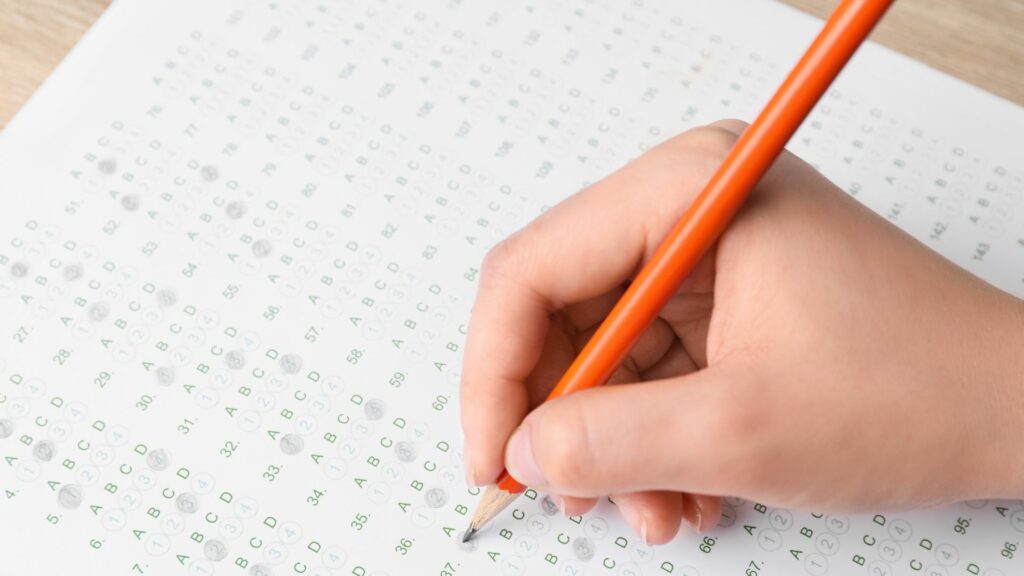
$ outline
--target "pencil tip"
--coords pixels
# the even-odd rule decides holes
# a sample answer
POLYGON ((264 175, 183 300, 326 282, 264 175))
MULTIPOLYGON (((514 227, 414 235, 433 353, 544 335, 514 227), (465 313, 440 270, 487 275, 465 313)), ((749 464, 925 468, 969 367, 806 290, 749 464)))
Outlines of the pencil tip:
POLYGON ((479 531, 475 528, 469 527, 471 528, 467 529, 463 536, 462 543, 466 543, 479 531))

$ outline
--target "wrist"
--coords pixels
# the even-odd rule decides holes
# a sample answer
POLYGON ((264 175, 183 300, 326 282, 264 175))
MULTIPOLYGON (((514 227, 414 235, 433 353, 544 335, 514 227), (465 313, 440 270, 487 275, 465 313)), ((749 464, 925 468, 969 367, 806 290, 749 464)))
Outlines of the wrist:
POLYGON ((978 473, 996 482, 986 481, 983 477, 979 497, 988 498, 1024 498, 1024 385, 1024 300, 1000 292, 992 312, 982 327, 985 335, 978 341, 976 362, 972 363, 977 367, 976 376, 973 380, 979 394, 989 394, 976 400, 984 408, 974 425, 987 429, 989 437, 987 444, 993 449, 978 473))

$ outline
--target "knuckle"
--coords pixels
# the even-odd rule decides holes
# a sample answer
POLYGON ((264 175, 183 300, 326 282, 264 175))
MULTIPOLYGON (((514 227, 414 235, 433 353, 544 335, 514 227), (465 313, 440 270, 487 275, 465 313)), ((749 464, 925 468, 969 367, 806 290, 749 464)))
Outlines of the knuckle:
POLYGON ((715 124, 699 128, 690 132, 689 135, 693 140, 693 144, 699 151, 717 158, 725 156, 733 146, 738 139, 738 135, 734 132, 722 125, 715 124))
POLYGON ((692 162, 696 159, 703 159, 710 165, 717 165, 729 152, 738 138, 734 126, 723 122, 691 129, 668 140, 655 149, 656 153, 672 166, 677 166, 682 162, 692 162))
POLYGON ((514 279, 529 271, 532 257, 531 252, 534 243, 531 239, 533 224, 504 238, 495 245, 486 253, 481 265, 481 280, 514 279))
POLYGON ((737 136, 738 137, 749 125, 748 123, 742 120, 734 118, 725 118, 712 123, 708 126, 724 129, 737 136))
POLYGON ((506 238, 499 242, 489 250, 485 255, 481 265, 481 275, 484 277, 491 277, 502 274, 508 267, 511 261, 510 238, 506 238))

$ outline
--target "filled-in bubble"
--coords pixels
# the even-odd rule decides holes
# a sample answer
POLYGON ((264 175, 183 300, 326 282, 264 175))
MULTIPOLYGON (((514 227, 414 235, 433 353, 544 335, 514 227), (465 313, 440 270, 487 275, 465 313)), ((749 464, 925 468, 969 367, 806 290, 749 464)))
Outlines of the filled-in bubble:
POLYGON ((175 506, 181 513, 192 514, 199 510, 199 500, 195 493, 187 492, 183 492, 178 495, 175 501, 175 506))
POLYGON ((364 406, 364 412, 367 418, 371 420, 378 420, 384 417, 386 411, 385 406, 383 401, 379 399, 371 399, 366 402, 364 406))
POLYGON ((593 542, 589 538, 583 537, 577 537, 572 542, 572 549, 575 556, 580 560, 585 562, 591 560, 595 554, 595 547, 593 542))
POLYGON ((282 452, 289 455, 295 455, 302 451, 304 444, 304 439, 296 434, 290 433, 282 436, 279 443, 282 452))
POLYGON ((204 545, 204 554, 207 559, 214 562, 218 562, 226 558, 228 551, 227 545, 222 541, 218 539, 208 539, 204 545))
POLYGON ((439 487, 434 487, 427 490, 424 494, 424 499, 427 505, 432 508, 439 508, 447 504, 448 496, 445 490, 439 487))
POLYGON ((62 271, 62 276, 65 281, 74 281, 80 278, 84 275, 84 268, 79 264, 67 264, 62 271))
POLYGON ((28 263, 23 261, 17 261, 12 264, 10 268, 10 272, 12 276, 19 278, 25 277, 28 273, 29 269, 28 263))
POLYGON ((271 253, 273 248, 271 243, 264 238, 253 243, 251 248, 253 255, 258 258, 262 258, 267 256, 271 253))
POLYGON ((203 179, 207 181, 214 181, 218 179, 220 175, 219 169, 216 166, 209 164, 200 167, 200 174, 203 179))
POLYGON ((117 168, 117 163, 116 159, 112 158, 105 158, 97 163, 97 168, 101 173, 109 175, 115 172, 117 168))
POLYGON ((296 374, 301 370, 303 363, 302 357, 296 354, 284 354, 279 359, 279 364, 283 372, 290 374, 296 374))
POLYGON ((135 211, 139 209, 141 201, 138 195, 134 194, 128 194, 121 197, 121 202, 120 202, 123 209, 127 211, 135 211))
POLYGON ((81 505, 83 497, 81 486, 74 484, 67 484, 61 486, 57 494, 58 503, 62 507, 72 509, 79 507, 81 505))
POLYGON ((159 305, 163 307, 169 307, 174 305, 178 300, 177 295, 173 290, 167 289, 162 289, 156 292, 156 298, 159 305))
POLYGON ((236 370, 243 368, 246 363, 246 357, 244 351, 238 349, 229 351, 225 355, 225 362, 229 368, 236 370))
POLYGON ((101 301, 93 303, 88 309, 87 313, 90 320, 97 322, 105 320, 110 315, 110 305, 106 302, 101 301))
POLYGON ((271 569, 268 565, 262 563, 258 563, 251 566, 249 572, 250 576, 273 576, 273 573, 271 569))
POLYGON ((400 441, 395 444, 394 450, 398 460, 406 463, 415 461, 416 457, 416 451, 413 443, 406 441, 400 441))
POLYGON ((52 460, 56 452, 56 447, 54 443, 48 440, 39 440, 33 447, 33 456, 38 460, 46 462, 52 460))
POLYGON ((552 516, 559 513, 560 511, 558 506, 549 495, 546 495, 541 499, 540 504, 541 508, 544 513, 549 516, 552 516))
POLYGON ((12 420, 4 418, 0 418, 0 439, 4 439, 10 437, 14 430, 14 424, 12 420))
POLYGON ((160 385, 166 386, 172 384, 176 379, 176 368, 171 365, 164 365, 157 368, 154 373, 157 381, 160 385))
POLYGON ((247 213, 247 209, 244 203, 235 201, 228 203, 225 207, 225 212, 228 218, 235 220, 242 218, 247 213))
POLYGON ((152 469, 158 471, 162 471, 168 468, 170 461, 168 453, 163 449, 155 449, 148 452, 146 459, 147 465, 152 469))

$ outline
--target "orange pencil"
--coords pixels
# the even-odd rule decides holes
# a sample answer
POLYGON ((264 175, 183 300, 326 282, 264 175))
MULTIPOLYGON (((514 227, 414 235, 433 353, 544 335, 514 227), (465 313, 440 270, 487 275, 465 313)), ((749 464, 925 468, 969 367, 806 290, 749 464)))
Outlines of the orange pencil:
MULTIPOLYGON (((757 118, 743 133, 707 184, 666 237, 549 395, 550 399, 605 383, 625 358, 632 347, 730 222, 745 200, 830 85, 895 0, 842 0, 817 37, 757 118)), ((505 471, 496 484, 487 489, 464 536, 465 541, 512 502, 525 488, 505 471)))

